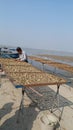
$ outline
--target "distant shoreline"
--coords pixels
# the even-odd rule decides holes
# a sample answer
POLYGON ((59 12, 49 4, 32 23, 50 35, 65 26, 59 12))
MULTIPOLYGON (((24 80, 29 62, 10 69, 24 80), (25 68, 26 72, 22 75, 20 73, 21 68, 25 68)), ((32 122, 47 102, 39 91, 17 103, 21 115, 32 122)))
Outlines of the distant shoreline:
MULTIPOLYGON (((27 48, 21 46, 24 51, 26 51, 27 54, 35 55, 40 54, 44 54, 42 55, 47 54, 52 55, 65 56, 73 56, 73 53, 71 52, 67 52, 61 51, 51 50, 41 49, 27 48)), ((8 46, 0 45, 0 47, 4 47, 13 48, 17 48, 15 46, 11 47, 13 46, 8 46)))

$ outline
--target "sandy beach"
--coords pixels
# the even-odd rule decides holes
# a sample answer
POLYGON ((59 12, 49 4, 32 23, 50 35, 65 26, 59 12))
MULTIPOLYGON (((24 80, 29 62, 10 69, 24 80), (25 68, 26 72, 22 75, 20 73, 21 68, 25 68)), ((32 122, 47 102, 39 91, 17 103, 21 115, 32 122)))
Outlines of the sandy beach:
POLYGON ((0 130, 73 130, 73 0, 33 0, 4 0, 0 0, 0 14, 1 12, 0 19, 0 130))
MULTIPOLYGON (((9 129, 14 130, 42 130, 40 125, 39 122, 39 118, 41 114, 40 115, 40 110, 35 106, 30 105, 32 102, 25 93, 24 98, 25 99, 24 101, 23 112, 22 110, 18 118, 18 114, 19 106, 20 104, 22 95, 21 92, 21 88, 17 89, 15 88, 11 82, 10 82, 8 78, 3 78, 1 79, 0 96, 0 130, 11 130, 9 129), (17 117, 19 122, 17 124, 17 117)), ((73 130, 73 105, 73 88, 70 88, 70 87, 66 85, 62 85, 60 89, 60 92, 61 96, 65 97, 70 102, 72 103, 71 105, 69 105, 69 104, 65 106, 63 111, 62 118, 60 122, 60 124, 61 130, 73 130)), ((55 91, 56 91, 55 86, 48 86, 51 88, 55 91)), ((55 111, 55 114, 57 115, 60 113, 57 111, 55 111)), ((42 110, 41 112, 43 112, 42 110)), ((59 128, 57 129, 59 130, 59 128)), ((46 111, 47 113, 47 110, 46 111)))

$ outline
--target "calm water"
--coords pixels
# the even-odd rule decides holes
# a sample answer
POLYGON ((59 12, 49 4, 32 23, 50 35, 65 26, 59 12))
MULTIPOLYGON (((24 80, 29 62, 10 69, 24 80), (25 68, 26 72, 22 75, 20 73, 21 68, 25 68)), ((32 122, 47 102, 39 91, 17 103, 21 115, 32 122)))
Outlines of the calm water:
POLYGON ((30 55, 45 54, 55 55, 64 56, 73 56, 73 53, 67 52, 54 51, 48 50, 35 49, 27 48, 23 48, 23 51, 24 49, 26 53, 30 55))

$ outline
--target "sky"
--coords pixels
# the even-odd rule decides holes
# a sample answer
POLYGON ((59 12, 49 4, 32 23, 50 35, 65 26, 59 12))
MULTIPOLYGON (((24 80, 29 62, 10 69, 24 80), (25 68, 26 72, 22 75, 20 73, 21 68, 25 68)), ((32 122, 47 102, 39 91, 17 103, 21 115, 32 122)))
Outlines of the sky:
POLYGON ((14 46, 20 46, 28 48, 44 49, 53 50, 73 52, 73 0, 0 0, 0 45, 4 45, 9 46, 7 45, 14 46))

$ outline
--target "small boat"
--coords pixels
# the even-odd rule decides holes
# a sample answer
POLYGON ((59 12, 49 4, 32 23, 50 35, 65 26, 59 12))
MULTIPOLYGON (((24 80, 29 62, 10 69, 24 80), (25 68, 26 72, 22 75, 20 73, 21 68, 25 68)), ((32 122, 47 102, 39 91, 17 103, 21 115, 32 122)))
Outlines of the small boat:
POLYGON ((15 48, 11 48, 3 47, 1 48, 0 49, 0 57, 7 58, 18 58, 19 57, 17 52, 15 48))

